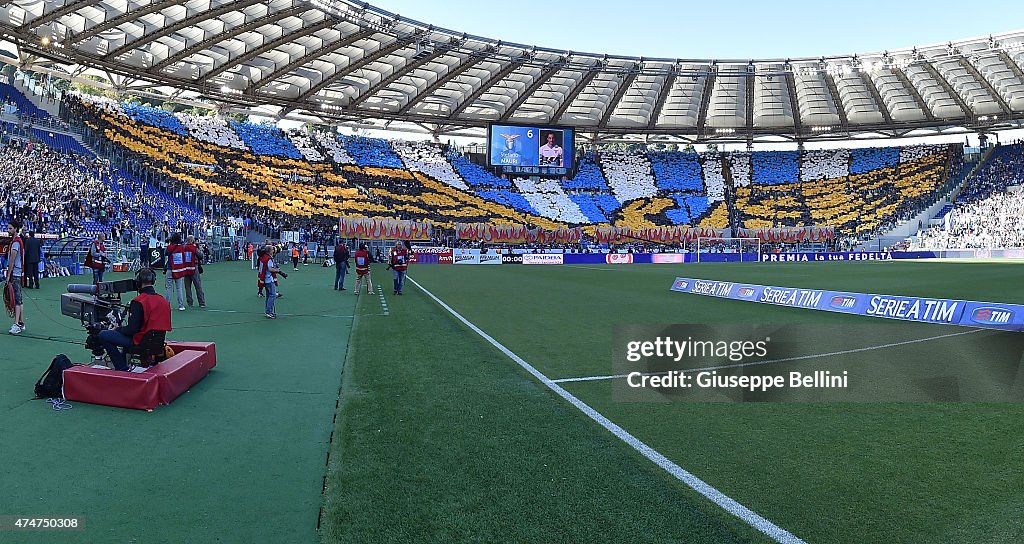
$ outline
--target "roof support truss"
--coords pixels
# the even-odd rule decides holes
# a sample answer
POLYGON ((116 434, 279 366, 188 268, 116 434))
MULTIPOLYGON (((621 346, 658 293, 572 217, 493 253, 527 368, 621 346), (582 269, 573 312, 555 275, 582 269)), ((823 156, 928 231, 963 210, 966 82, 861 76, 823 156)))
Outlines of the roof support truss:
POLYGON ((638 75, 635 71, 624 75, 623 80, 619 87, 606 107, 602 115, 598 125, 601 128, 606 128, 611 117, 614 111, 638 75))
POLYGON ((961 96, 951 86, 947 79, 941 75, 931 62, 926 62, 921 65, 943 88, 957 104, 962 111, 966 119, 971 120, 974 116, 972 111, 961 96))
POLYGON ((716 76, 716 72, 713 69, 705 75, 704 85, 701 97, 701 103, 698 110, 697 128, 700 132, 699 137, 707 137, 708 131, 705 125, 710 102, 710 98, 712 93, 716 76))
POLYGON ((238 0, 192 17, 187 17, 175 23, 162 28, 154 32, 148 33, 108 53, 108 55, 115 58, 128 51, 140 48, 154 41, 194 25, 201 21, 219 17, 234 11, 240 11, 263 0, 238 0))
POLYGON ((463 100, 459 104, 448 116, 449 119, 453 119, 459 116, 481 96, 498 83, 504 79, 522 65, 513 61, 504 66, 501 70, 484 81, 469 95, 463 100))
POLYGON ((977 69, 974 65, 962 56, 958 58, 959 64, 980 83, 998 104, 1004 116, 1008 116, 1012 114, 1012 110, 1001 95, 981 73, 977 69))
POLYGON ((450 69, 445 75, 440 77, 433 83, 419 93, 414 96, 399 110, 398 114, 407 114, 417 104, 451 81, 482 61, 486 59, 486 55, 480 54, 474 54, 457 66, 450 69))
POLYGON ((676 80, 679 76, 677 71, 673 70, 670 74, 667 75, 660 89, 647 124, 648 129, 654 128, 660 116, 662 110, 675 84, 676 80))
POLYGON ((501 116, 499 121, 504 122, 509 120, 525 102, 559 71, 561 67, 558 65, 552 65, 545 69, 531 84, 528 88, 523 91, 501 116))
POLYGON ((165 68, 194 54, 207 49, 215 44, 230 40, 246 32, 250 32, 266 25, 275 23, 290 16, 301 14, 307 10, 305 6, 297 5, 252 20, 237 26, 223 33, 219 33, 185 48, 178 52, 155 64, 148 72, 157 74, 165 68))
POLYGON ((794 133, 798 138, 803 131, 802 122, 800 116, 799 103, 795 87, 795 78, 791 70, 790 70, 785 73, 785 79, 794 125, 794 133))
POLYGON ((588 70, 577 84, 563 99, 563 102, 548 121, 555 124, 565 113, 577 97, 592 80, 600 73, 596 67, 588 70))
POLYGON ((297 97, 296 101, 301 103, 325 88, 340 80, 342 78, 366 66, 375 61, 390 55, 414 42, 419 36, 415 34, 411 34, 397 39, 390 44, 382 47, 376 51, 367 54, 359 60, 352 63, 343 68, 338 69, 334 74, 325 78, 297 97))
POLYGON ((929 121, 935 121, 935 116, 919 92, 903 71, 897 68, 894 68, 890 70, 897 78, 914 99, 916 103, 929 121))
POLYGON ((323 47, 319 48, 292 61, 268 75, 256 81, 252 82, 246 92, 253 92, 271 83, 284 75, 309 62, 313 59, 332 53, 338 50, 352 45, 361 40, 372 36, 375 32, 369 29, 363 29, 343 37, 323 47))
POLYGON ((308 25, 293 33, 286 33, 278 38, 265 43, 261 46, 253 49, 240 56, 230 59, 203 75, 204 79, 210 80, 231 69, 247 62, 267 52, 282 46, 291 42, 298 38, 310 35, 321 30, 334 26, 337 23, 331 17, 326 17, 318 23, 308 25))
POLYGON ((447 53, 446 49, 438 47, 434 52, 424 57, 412 61, 397 69, 389 76, 384 78, 378 83, 366 91, 353 98, 347 106, 352 107, 357 106, 379 92, 396 82, 409 73, 447 53))

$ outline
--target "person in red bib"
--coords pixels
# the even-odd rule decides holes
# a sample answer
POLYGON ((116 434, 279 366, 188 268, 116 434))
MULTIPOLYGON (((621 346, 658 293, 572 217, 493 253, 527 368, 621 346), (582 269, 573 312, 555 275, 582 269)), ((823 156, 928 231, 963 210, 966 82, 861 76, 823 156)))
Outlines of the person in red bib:
POLYGON ((195 271, 194 253, 190 253, 182 242, 181 233, 176 233, 168 239, 168 244, 165 250, 166 256, 166 266, 165 273, 167 273, 166 292, 166 299, 171 300, 172 287, 177 293, 178 310, 185 311, 184 286, 184 278, 188 275, 192 275, 195 271))
POLYGON ((394 294, 399 296, 403 294, 404 282, 407 270, 409 258, 409 252, 402 241, 396 241, 395 246, 391 249, 389 259, 389 268, 393 269, 394 279, 394 294))
MULTIPOLYGON (((156 273, 147 267, 139 270, 136 277, 140 294, 130 302, 128 324, 117 328, 101 331, 98 336, 99 341, 107 353, 115 370, 129 371, 125 353, 122 348, 142 345, 145 338, 152 332, 161 337, 171 330, 171 309, 167 300, 156 292, 153 286, 156 280, 156 273)), ((157 338, 159 344, 163 346, 163 340, 157 338)))
POLYGON ((90 246, 86 259, 85 265, 93 270, 93 280, 94 284, 103 282, 105 268, 109 260, 105 246, 105 234, 101 232, 90 246))
POLYGON ((266 317, 270 319, 276 319, 275 300, 281 297, 277 290, 277 277, 279 274, 283 277, 287 278, 287 274, 280 269, 273 259, 273 256, 277 253, 277 249, 270 245, 266 245, 260 257, 258 267, 260 278, 266 290, 266 317))
POLYGON ((372 282, 370 272, 370 257, 368 249, 365 243, 361 243, 358 250, 354 253, 354 258, 357 277, 356 278, 356 285, 354 294, 358 296, 360 289, 361 282, 365 279, 367 291, 367 294, 372 294, 372 282))

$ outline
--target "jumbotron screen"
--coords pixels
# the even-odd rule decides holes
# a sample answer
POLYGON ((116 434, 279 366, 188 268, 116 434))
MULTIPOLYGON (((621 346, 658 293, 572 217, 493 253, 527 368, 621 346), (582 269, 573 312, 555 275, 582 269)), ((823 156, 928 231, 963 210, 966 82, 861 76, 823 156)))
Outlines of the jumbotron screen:
POLYGON ((490 165, 501 168, 505 174, 565 175, 574 167, 574 130, 568 127, 491 124, 488 130, 488 160, 490 165))

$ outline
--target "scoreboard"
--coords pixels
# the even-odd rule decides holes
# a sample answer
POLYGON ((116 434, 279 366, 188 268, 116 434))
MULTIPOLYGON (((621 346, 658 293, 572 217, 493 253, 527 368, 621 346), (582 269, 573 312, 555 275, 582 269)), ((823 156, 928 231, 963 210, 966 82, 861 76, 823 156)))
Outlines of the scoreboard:
POLYGON ((574 168, 574 133, 571 127, 492 124, 488 128, 488 165, 502 169, 502 173, 532 175, 566 175, 574 168))

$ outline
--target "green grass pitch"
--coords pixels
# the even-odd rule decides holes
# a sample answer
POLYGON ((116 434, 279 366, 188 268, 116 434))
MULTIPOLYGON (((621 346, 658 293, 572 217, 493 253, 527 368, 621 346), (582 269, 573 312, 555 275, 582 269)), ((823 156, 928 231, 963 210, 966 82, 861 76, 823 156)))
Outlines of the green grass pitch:
MULTIPOLYGON (((380 299, 329 290, 334 271, 308 266, 283 281, 278 321, 265 320, 248 264, 211 265, 205 277, 210 310, 175 312, 173 338, 217 341, 218 368, 173 404, 148 413, 75 403, 73 410, 58 413, 31 397, 31 386, 56 352, 85 357, 76 323, 59 315, 56 302, 64 282, 49 279, 41 291, 26 291, 27 338, 0 337, 6 377, 0 381, 0 458, 6 463, 0 515, 83 515, 87 529, 78 533, 2 534, 2 542, 420 542, 768 542, 766 537, 676 480, 545 387, 409 283, 404 297, 392 297, 390 275, 374 269, 390 310, 383 316, 380 299)), ((745 506, 807 542, 1019 542, 1024 536, 1023 408, 1018 404, 900 403, 632 403, 615 401, 610 381, 564 382, 565 389, 671 460, 745 506)), ((865 344, 946 333, 949 329, 671 293, 668 289, 676 275, 786 286, 1022 303, 1024 263, 843 262, 823 263, 597 266, 412 267, 412 278, 551 379, 611 374, 611 331, 618 324, 717 323, 776 323, 892 326, 887 338, 865 338, 865 344)), ((872 351, 873 364, 927 363, 916 346, 872 351)), ((933 350, 960 350, 956 337, 926 343, 933 350)))

